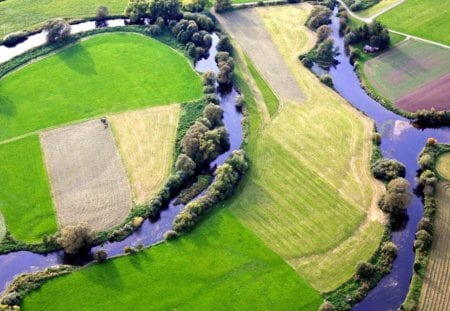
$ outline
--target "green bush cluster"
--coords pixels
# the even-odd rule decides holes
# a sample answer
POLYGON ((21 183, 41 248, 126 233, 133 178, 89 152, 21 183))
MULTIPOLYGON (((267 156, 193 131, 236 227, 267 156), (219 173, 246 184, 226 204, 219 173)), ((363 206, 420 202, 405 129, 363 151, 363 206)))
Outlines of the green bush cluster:
POLYGON ((181 3, 177 0, 129 0, 129 1, 125 9, 124 14, 133 23, 141 23, 141 25, 146 17, 153 21, 160 17, 166 22, 170 20, 174 20, 179 18, 181 13, 180 14, 181 3))
POLYGON ((232 9, 232 1, 230 0, 215 0, 214 4, 214 8, 216 12, 220 13, 224 12, 229 11, 232 9))
POLYGON ((350 31, 345 35, 344 40, 345 44, 348 45, 366 41, 372 46, 377 47, 382 50, 388 48, 390 44, 390 38, 388 30, 386 26, 375 20, 369 24, 365 24, 361 25, 350 31))
POLYGON ((394 220, 396 217, 404 215, 408 206, 410 202, 411 197, 410 190, 410 183, 405 179, 401 177, 393 179, 387 184, 387 190, 386 194, 384 194, 379 203, 379 207, 386 213, 387 213, 391 216, 391 220, 394 220))
POLYGON ((201 14, 195 13, 186 13, 184 18, 182 19, 172 27, 172 31, 178 42, 185 44, 188 54, 195 59, 199 59, 208 53, 212 43, 212 39, 208 31, 214 27, 214 24, 210 18, 201 14))
POLYGON ((344 0, 345 4, 349 7, 351 11, 360 11, 368 8, 380 2, 380 0, 344 0))
POLYGON ((449 125, 450 123, 450 110, 441 111, 437 111, 433 108, 429 109, 431 110, 420 110, 416 112, 411 114, 411 117, 417 124, 425 126, 436 126, 449 125))
POLYGON ((314 7, 309 16, 306 22, 306 25, 310 28, 314 30, 318 29, 319 27, 323 25, 327 25, 331 23, 331 19, 332 11, 327 7, 320 5, 314 7))
POLYGON ((225 85, 229 85, 232 84, 234 75, 234 69, 235 65, 234 60, 230 55, 228 52, 218 52, 216 55, 216 61, 219 68, 219 72, 217 76, 217 80, 219 84, 225 85))
POLYGON ((382 159, 377 161, 373 164, 371 166, 372 173, 374 177, 384 182, 389 182, 394 179, 400 177, 405 177, 406 170, 404 165, 398 161, 394 159, 382 159))
POLYGON ((202 216, 216 204, 227 199, 232 195, 239 181, 247 170, 248 168, 248 160, 245 151, 241 150, 237 150, 232 152, 229 158, 225 162, 225 163, 217 168, 215 174, 215 180, 207 190, 205 195, 190 203, 185 206, 181 213, 176 216, 173 223, 173 230, 180 233, 190 231, 200 220, 202 216))
POLYGON ((181 191, 177 198, 176 202, 175 200, 175 205, 182 204, 186 204, 196 197, 198 195, 204 190, 208 187, 212 180, 212 177, 209 175, 198 175, 195 183, 181 191))

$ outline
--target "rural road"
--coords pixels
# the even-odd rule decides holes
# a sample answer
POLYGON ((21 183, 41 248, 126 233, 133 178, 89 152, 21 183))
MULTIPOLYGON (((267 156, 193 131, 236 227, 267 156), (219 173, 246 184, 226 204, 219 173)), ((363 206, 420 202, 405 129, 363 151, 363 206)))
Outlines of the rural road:
MULTIPOLYGON (((347 5, 342 1, 344 0, 337 0, 347 11, 351 16, 357 19, 366 23, 370 23, 371 22, 377 17, 384 13, 401 4, 407 0, 403 0, 396 3, 384 9, 370 17, 364 18, 359 16, 350 10, 347 5)), ((411 38, 420 41, 424 42, 445 48, 450 49, 450 46, 433 41, 422 38, 405 33, 389 29, 389 32, 405 36, 407 40, 408 39, 411 38)))

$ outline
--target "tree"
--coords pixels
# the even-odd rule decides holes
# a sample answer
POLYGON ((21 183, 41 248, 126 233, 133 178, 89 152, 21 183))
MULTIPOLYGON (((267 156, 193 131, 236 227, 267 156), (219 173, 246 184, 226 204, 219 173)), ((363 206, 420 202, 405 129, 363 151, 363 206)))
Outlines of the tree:
POLYGON ((129 1, 126 8, 125 9, 124 15, 129 18, 132 23, 135 23, 141 20, 145 17, 148 16, 149 4, 147 0, 129 0, 129 1))
POLYGON ((409 204, 411 196, 409 192, 410 184, 406 179, 400 177, 392 180, 388 183, 387 187, 387 191, 384 197, 380 202, 380 206, 382 210, 395 216, 402 215, 406 210, 409 204))
POLYGON ((332 64, 334 60, 334 56, 333 45, 334 44, 333 39, 329 38, 324 41, 318 45, 317 52, 317 56, 316 58, 318 62, 326 65, 330 65, 332 64))
POLYGON ((331 29, 330 26, 326 25, 321 25, 316 31, 316 33, 318 37, 318 42, 322 42, 326 39, 328 38, 331 33, 331 29))
POLYGON ((375 268, 371 263, 365 262, 359 262, 357 265, 356 270, 355 277, 357 280, 364 281, 370 280, 370 278, 372 278, 375 272, 375 268))
POLYGON ((106 261, 107 257, 107 255, 106 251, 102 250, 99 250, 95 252, 93 256, 94 260, 98 262, 102 262, 106 261))
POLYGON ((319 307, 319 311, 335 311, 335 309, 331 303, 327 301, 326 301, 319 307))
POLYGON ((217 105, 210 103, 205 107, 203 115, 206 119, 208 119, 212 127, 215 127, 224 123, 222 122, 223 116, 223 111, 221 107, 217 105))
POLYGON ((307 25, 314 30, 318 28, 322 25, 326 25, 330 23, 331 22, 330 18, 332 14, 332 12, 329 8, 319 5, 314 7, 307 22, 307 25))
POLYGON ((382 159, 375 162, 372 166, 372 172, 375 178, 383 181, 388 182, 396 178, 405 176, 406 170, 403 164, 394 159, 382 159))
POLYGON ((60 235, 57 239, 57 241, 64 249, 65 253, 70 254, 76 254, 84 250, 88 250, 91 246, 91 244, 95 237, 95 233, 93 231, 87 223, 82 223, 75 226, 71 225, 64 227, 61 231, 60 235))
POLYGON ((178 156, 175 167, 177 171, 181 171, 185 172, 188 176, 190 176, 194 175, 196 169, 196 165, 194 161, 189 157, 182 153, 178 156))
POLYGON ((431 247, 432 243, 432 237, 427 231, 423 230, 419 230, 416 234, 416 238, 414 243, 414 247, 415 249, 421 251, 419 252, 423 252, 427 250, 431 247))
POLYGON ((216 46, 217 51, 219 51, 231 53, 233 48, 230 40, 228 36, 222 36, 216 46))
POLYGON ((98 6, 96 10, 96 20, 100 21, 105 20, 108 16, 109 12, 107 7, 105 6, 98 6))
POLYGON ((52 44, 66 40, 71 37, 70 36, 71 26, 65 21, 62 19, 56 19, 58 20, 53 20, 49 21, 44 25, 44 29, 47 33, 47 43, 52 44))
POLYGON ((215 11, 219 13, 224 12, 232 9, 232 4, 231 0, 216 0, 214 5, 215 11))
POLYGON ((184 10, 191 12, 202 12, 205 6, 208 2, 207 0, 183 0, 182 2, 182 6, 184 10))

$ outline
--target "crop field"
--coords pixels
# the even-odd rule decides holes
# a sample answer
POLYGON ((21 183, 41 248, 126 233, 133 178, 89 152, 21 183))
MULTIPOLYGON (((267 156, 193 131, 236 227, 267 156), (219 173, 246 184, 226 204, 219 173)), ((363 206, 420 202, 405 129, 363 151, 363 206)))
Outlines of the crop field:
MULTIPOLYGON (((412 92, 425 85, 442 77, 450 72, 450 49, 441 48, 430 44, 410 39, 403 42, 387 52, 365 63, 365 73, 370 83, 384 96, 393 101, 401 100, 402 96, 407 96, 412 92)), ((434 99, 427 96, 428 102, 421 102, 421 105, 432 105, 434 99)), ((441 94, 436 98, 438 99, 446 96, 441 94)))
POLYGON ((55 54, 16 71, 0 80, 0 103, 2 107, 0 114, 0 122, 2 126, 0 133, 0 141, 20 135, 65 123, 119 111, 188 101, 200 98, 202 94, 200 79, 186 58, 169 47, 153 39, 141 35, 126 33, 114 33, 95 36, 67 48, 55 54))
POLYGON ((440 1, 432 0, 408 0, 377 18, 377 19, 391 28, 395 30, 413 35, 444 44, 450 45, 450 0, 444 0, 440 1))
POLYGON ((49 174, 59 223, 60 227, 86 222, 96 231, 106 230, 122 222, 128 214, 131 208, 131 193, 126 174, 118 153, 110 128, 106 128, 98 119, 83 123, 41 133, 41 141, 49 174))
MULTIPOLYGON (((450 233, 450 182, 440 182, 437 188, 437 204, 438 202, 437 213, 434 228, 433 243, 419 302, 419 310, 427 310, 434 311, 450 309, 450 263, 449 259, 450 255, 450 245, 449 241, 450 233)), ((447 166, 450 166, 449 158, 447 155, 445 159, 447 166)), ((440 171, 444 176, 448 171, 444 172, 440 171)))
MULTIPOLYGON (((276 63, 283 62, 296 81, 295 85, 307 100, 298 102, 284 102, 281 110, 272 121, 262 129, 256 142, 253 154, 253 165, 243 186, 231 202, 231 209, 246 226, 252 230, 270 247, 287 261, 318 290, 331 290, 345 281, 353 274, 356 263, 369 257, 375 251, 382 234, 381 213, 376 205, 383 186, 371 178, 369 167, 371 148, 372 122, 354 110, 331 90, 322 84, 298 62, 297 55, 312 48, 316 39, 303 25, 311 6, 303 4, 299 5, 245 10, 234 23, 234 27, 247 30, 235 33, 227 22, 224 26, 242 46, 259 70, 258 63, 252 56, 257 53, 256 59, 270 59, 276 63), (247 51, 245 41, 258 41, 259 47, 256 52, 247 51), (274 45, 282 58, 275 60, 270 47, 274 45), (346 256, 335 255, 332 262, 325 262, 335 251, 346 256), (338 248, 346 245, 351 247, 351 251, 338 248), (317 273, 319 265, 322 272, 317 273), (252 28, 244 28, 250 24, 252 28)), ((271 75, 267 80, 270 85, 277 76, 271 75)), ((228 13, 226 19, 231 20, 228 13)))
MULTIPOLYGON (((0 173, 2 177, 2 184, 0 188, 0 210, 6 224, 7 228, 14 238, 23 242, 34 243, 41 242, 43 236, 55 233, 57 229, 57 222, 55 216, 49 183, 43 160, 39 139, 37 135, 33 135, 28 137, 5 144, 0 144, 0 173)), ((3 221, 1 221, 0 227, 0 231, 4 231, 3 221)))
POLYGON ((8 0, 0 3, 0 39, 9 33, 27 29, 32 29, 40 27, 46 20, 60 17, 76 19, 76 18, 89 17, 95 16, 95 11, 98 6, 103 5, 107 6, 111 15, 122 14, 127 3, 127 0, 91 0, 87 1, 81 0, 59 0, 55 1, 41 0, 8 0))
POLYGON ((101 264, 92 265, 72 274, 47 282, 43 287, 25 298, 23 305, 23 310, 125 310, 131 308, 136 310, 307 310, 315 311, 322 302, 320 295, 303 280, 278 256, 269 249, 251 232, 243 226, 228 209, 217 209, 191 233, 177 240, 153 247, 135 255, 114 259, 101 264))
POLYGON ((144 110, 140 110, 114 115, 108 118, 111 123, 113 132, 133 190, 135 204, 142 204, 149 200, 159 189, 169 175, 171 170, 176 136, 180 112, 180 106, 176 104, 175 105, 156 107, 144 110))
POLYGON ((437 162, 437 170, 440 175, 447 180, 449 180, 450 182, 450 153, 445 153, 441 155, 440 155, 437 162))

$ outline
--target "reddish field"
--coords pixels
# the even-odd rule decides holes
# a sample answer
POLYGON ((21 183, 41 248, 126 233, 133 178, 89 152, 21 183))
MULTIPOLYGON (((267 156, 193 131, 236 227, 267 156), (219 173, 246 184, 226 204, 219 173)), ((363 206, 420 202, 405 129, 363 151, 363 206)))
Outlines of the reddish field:
POLYGON ((407 111, 414 112, 421 109, 428 109, 434 108, 437 110, 450 110, 450 73, 440 78, 433 81, 403 96, 397 101, 395 103, 396 106, 402 109, 407 111))

